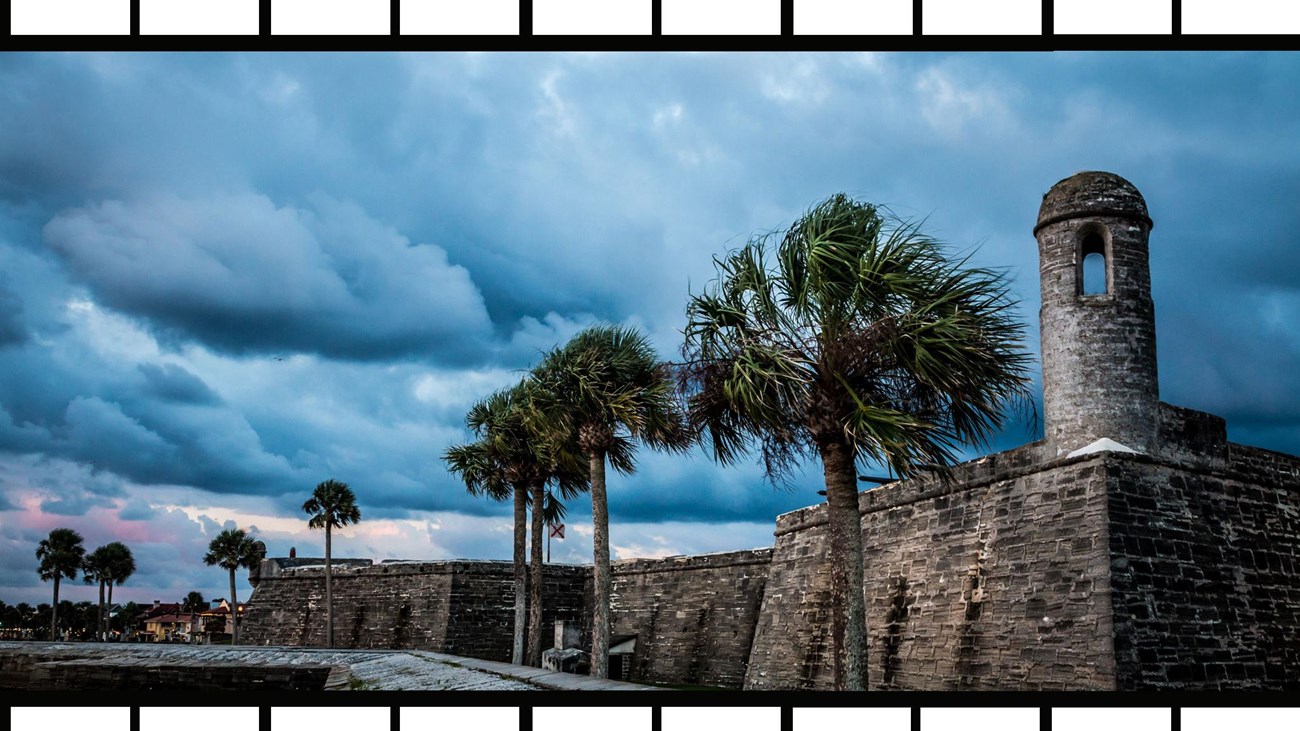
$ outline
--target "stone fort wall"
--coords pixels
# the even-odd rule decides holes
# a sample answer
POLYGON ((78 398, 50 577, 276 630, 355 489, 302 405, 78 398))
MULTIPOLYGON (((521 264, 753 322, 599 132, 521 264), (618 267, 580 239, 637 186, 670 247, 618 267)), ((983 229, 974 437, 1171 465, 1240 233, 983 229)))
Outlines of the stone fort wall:
MULTIPOLYGON (((1111 625, 1104 456, 1095 454, 1042 466, 1037 461, 1041 443, 962 464, 947 480, 930 477, 887 485, 861 494, 869 643, 868 687, 880 689, 951 690, 973 688, 1030 689, 1113 689, 1115 660, 1108 641, 1111 625)), ((768 584, 745 685, 748 689, 823 689, 831 686, 830 585, 824 504, 781 516, 768 584)))
MULTIPOLYGON (((612 635, 637 635, 638 642, 628 679, 672 684, 741 687, 771 555, 771 548, 697 556, 612 562, 612 635)), ((335 644, 341 648, 416 648, 508 662, 513 621, 513 573, 509 561, 392 562, 373 565, 367 560, 343 559, 334 574, 335 644)), ((254 645, 324 646, 325 642, 325 592, 322 559, 267 559, 262 566, 241 632, 241 643, 254 645)), ((551 646, 551 629, 557 619, 580 622, 584 641, 589 645, 593 590, 590 566, 546 565, 543 592, 544 647, 551 646)))
POLYGON ((769 571, 772 548, 715 554, 613 562, 612 576, 612 635, 637 635, 636 648, 628 680, 736 688, 743 683, 769 571))
MULTIPOLYGON (((491 660, 509 661, 514 614, 513 575, 510 562, 490 561, 391 562, 376 565, 352 560, 355 565, 336 569, 333 579, 336 648, 364 648, 423 649, 491 660)), ((267 559, 251 598, 240 636, 241 644, 284 646, 325 646, 325 591, 323 567, 279 568, 279 559, 267 559)), ((589 568, 549 564, 545 570, 544 627, 558 620, 580 621, 589 568)))
POLYGON ((1226 458, 1196 465, 1127 454, 1110 455, 1105 462, 1108 503, 1112 593, 1115 606, 1114 641, 1119 689, 1300 689, 1300 458, 1242 445, 1226 444, 1226 458))

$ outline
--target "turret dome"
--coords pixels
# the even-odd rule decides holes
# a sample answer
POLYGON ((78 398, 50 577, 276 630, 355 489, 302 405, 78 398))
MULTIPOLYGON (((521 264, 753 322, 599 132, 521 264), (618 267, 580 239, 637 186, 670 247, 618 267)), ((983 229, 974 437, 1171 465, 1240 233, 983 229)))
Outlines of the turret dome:
POLYGON ((1078 173, 1057 183, 1044 195, 1035 231, 1052 223, 1079 217, 1111 216, 1138 220, 1146 223, 1149 231, 1152 224, 1145 201, 1135 186, 1124 178, 1109 172, 1087 171, 1078 173))

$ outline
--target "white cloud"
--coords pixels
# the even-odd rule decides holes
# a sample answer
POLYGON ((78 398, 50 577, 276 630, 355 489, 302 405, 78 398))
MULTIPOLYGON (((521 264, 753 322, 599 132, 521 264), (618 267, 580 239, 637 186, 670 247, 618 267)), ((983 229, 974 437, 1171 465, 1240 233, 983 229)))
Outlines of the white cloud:
POLYGON ((100 307, 92 300, 85 298, 74 298, 66 302, 67 321, 78 331, 78 339, 91 346, 98 356, 120 363, 134 363, 160 358, 159 346, 154 338, 133 320, 118 313, 100 307))
POLYGON ((921 114, 934 130, 951 139, 963 138, 967 132, 994 130, 1010 121, 1010 113, 1001 92, 986 84, 971 84, 945 69, 935 66, 919 74, 915 83, 915 91, 919 98, 921 114))

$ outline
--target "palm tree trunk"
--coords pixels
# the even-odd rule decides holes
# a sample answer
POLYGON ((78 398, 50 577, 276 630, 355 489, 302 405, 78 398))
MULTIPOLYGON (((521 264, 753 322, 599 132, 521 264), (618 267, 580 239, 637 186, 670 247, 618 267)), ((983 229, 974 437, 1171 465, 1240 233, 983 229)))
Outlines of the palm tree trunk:
POLYGON ((230 612, 231 610, 232 636, 232 646, 238 645, 238 614, 237 612, 238 604, 236 596, 236 585, 235 568, 229 569, 230 580, 231 600, 230 612))
POLYGON ((105 619, 105 638, 111 631, 111 612, 113 588, 113 581, 110 580, 107 584, 108 588, 108 608, 105 619))
POLYGON ((546 529, 544 522, 544 480, 535 480, 531 488, 532 506, 531 537, 531 580, 529 588, 529 620, 527 654, 526 664, 536 667, 541 666, 542 642, 542 593, 543 571, 543 533, 546 529))
POLYGON ((839 690, 865 690, 867 686, 867 643, 865 609, 862 535, 854 454, 850 446, 840 443, 823 444, 821 450, 827 494, 832 584, 832 635, 834 651, 834 689, 839 690))
POLYGON ((605 473, 605 453, 594 449, 590 454, 590 485, 592 500, 593 523, 594 567, 593 571, 595 590, 590 675, 599 678, 608 678, 608 660, 610 624, 610 597, 612 589, 608 529, 608 514, 605 473))
POLYGON ((523 664, 526 628, 527 577, 526 556, 527 534, 527 484, 520 483, 513 486, 514 505, 513 564, 514 616, 511 657, 511 664, 523 664))
POLYGON ((99 582, 99 593, 97 617, 96 631, 97 641, 104 641, 105 605, 105 582, 101 579, 99 582))
POLYGON ((57 641, 57 620, 60 579, 58 575, 54 576, 53 593, 52 615, 51 624, 51 641, 57 641))
POLYGON ((327 648, 333 648, 334 644, 332 589, 332 537, 330 524, 326 522, 326 541, 325 548, 326 570, 325 578, 327 613, 327 648))

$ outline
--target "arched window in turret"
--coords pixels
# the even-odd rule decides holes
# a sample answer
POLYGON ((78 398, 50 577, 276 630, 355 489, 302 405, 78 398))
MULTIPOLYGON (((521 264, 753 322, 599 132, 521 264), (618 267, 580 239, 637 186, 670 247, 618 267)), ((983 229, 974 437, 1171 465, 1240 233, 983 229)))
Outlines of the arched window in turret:
POLYGON ((1109 272, 1110 268, 1107 259, 1107 247, 1104 237, 1097 231, 1092 230, 1084 232, 1080 245, 1079 294, 1086 296, 1106 294, 1110 293, 1109 272))

